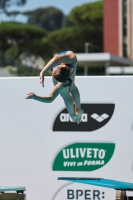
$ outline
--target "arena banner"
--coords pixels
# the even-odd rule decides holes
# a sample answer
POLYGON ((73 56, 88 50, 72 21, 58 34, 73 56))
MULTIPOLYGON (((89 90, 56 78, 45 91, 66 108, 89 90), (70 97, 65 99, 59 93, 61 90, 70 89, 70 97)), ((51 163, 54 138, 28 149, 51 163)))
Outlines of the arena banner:
POLYGON ((52 200, 86 200, 103 200, 101 199, 115 200, 115 190, 107 188, 78 183, 73 183, 63 180, 58 180, 58 177, 96 177, 129 182, 133 182, 133 91, 132 93, 133 80, 132 76, 97 76, 92 77, 88 76, 76 76, 75 83, 79 90, 81 98, 81 104, 84 111, 80 125, 73 123, 67 111, 63 101, 60 95, 51 103, 44 103, 29 99, 25 99, 27 93, 32 92, 40 96, 48 96, 53 88, 52 77, 46 77, 44 89, 39 82, 39 77, 32 77, 0 78, 0 134, 1 138, 0 149, 0 186, 22 186, 26 187, 27 200, 45 199, 52 200))

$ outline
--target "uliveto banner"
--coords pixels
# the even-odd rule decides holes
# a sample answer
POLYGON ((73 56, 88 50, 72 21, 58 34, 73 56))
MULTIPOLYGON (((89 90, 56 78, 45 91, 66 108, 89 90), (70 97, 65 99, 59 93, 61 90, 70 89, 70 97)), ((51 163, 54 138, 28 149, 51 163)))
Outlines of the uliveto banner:
POLYGON ((1 181, 0 186, 25 186, 27 189, 27 200, 46 199, 50 200, 71 199, 75 200, 77 199, 81 200, 90 199, 99 200, 106 199, 111 200, 115 199, 115 190, 77 183, 71 183, 57 180, 58 177, 98 177, 130 182, 133 182, 133 158, 132 154, 133 150, 133 94, 132 90, 133 80, 133 76, 121 77, 77 77, 75 82, 80 91, 82 107, 84 111, 80 125, 73 123, 66 109, 63 101, 60 95, 50 105, 32 100, 25 99, 27 92, 33 92, 38 95, 43 96, 49 95, 53 87, 52 77, 45 77, 45 87, 40 87, 39 78, 0 78, 0 134, 1 138, 0 153, 0 179, 1 181))

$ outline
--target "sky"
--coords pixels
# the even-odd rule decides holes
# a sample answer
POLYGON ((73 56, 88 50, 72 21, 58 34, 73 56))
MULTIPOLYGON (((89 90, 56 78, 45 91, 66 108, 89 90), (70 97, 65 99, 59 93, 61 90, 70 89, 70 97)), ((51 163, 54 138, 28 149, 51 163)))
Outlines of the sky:
MULTIPOLYGON (((66 15, 68 15, 71 11, 74 8, 90 2, 95 2, 99 0, 70 0, 66 1, 56 0, 27 0, 27 3, 23 6, 11 6, 8 11, 22 11, 20 12, 30 11, 34 10, 38 8, 43 8, 47 7, 52 6, 59 9, 66 15)), ((0 14, 0 22, 3 21, 11 21, 13 20, 21 22, 26 23, 27 19, 27 17, 22 15, 17 15, 16 18, 12 17, 8 17, 4 14, 0 14)))

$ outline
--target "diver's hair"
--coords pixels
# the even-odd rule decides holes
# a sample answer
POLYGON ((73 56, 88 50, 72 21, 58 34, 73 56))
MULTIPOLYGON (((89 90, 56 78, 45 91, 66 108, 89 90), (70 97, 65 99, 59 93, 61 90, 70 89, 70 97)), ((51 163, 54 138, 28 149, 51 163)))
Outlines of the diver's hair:
POLYGON ((70 77, 70 68, 66 68, 62 67, 64 68, 58 68, 55 70, 54 70, 52 74, 55 79, 60 82, 66 82, 70 77))

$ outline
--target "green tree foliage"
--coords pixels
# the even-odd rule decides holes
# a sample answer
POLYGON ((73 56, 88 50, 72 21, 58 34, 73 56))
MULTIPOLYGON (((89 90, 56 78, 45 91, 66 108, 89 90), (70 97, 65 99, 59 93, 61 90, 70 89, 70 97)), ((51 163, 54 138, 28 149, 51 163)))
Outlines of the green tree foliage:
MULTIPOLYGON (((102 52, 103 40, 103 1, 97 1, 99 2, 84 4, 81 6, 74 8, 68 16, 64 16, 62 12, 55 8, 51 7, 38 9, 34 11, 29 11, 22 13, 29 17, 28 23, 32 24, 32 26, 28 24, 27 25, 16 23, 4 23, 0 24, 0 35, 1 39, 0 44, 1 51, 16 58, 18 58, 21 53, 25 52, 29 54, 33 54, 42 56, 46 60, 52 57, 53 54, 66 49, 70 49, 75 52, 80 53, 85 51, 85 42, 89 42, 91 44, 89 48, 89 52, 102 52), (46 36, 45 28, 48 33, 46 36)), ((10 14, 17 14, 17 12, 13 12, 10 14)))
POLYGON ((61 28, 62 22, 64 16, 63 12, 56 8, 52 7, 48 7, 46 8, 41 8, 34 10, 36 11, 28 12, 27 12, 22 13, 26 15, 29 16, 28 20, 28 24, 33 24, 43 28, 48 32, 61 28))
MULTIPOLYGON (((30 55, 33 54, 38 55, 44 55, 46 51, 45 46, 45 42, 43 42, 43 38, 46 37, 46 33, 43 28, 39 28, 35 26, 23 24, 7 23, 1 23, 0 26, 0 39, 1 37, 0 44, 0 50, 3 56, 6 54, 4 53, 8 53, 8 55, 12 55, 14 58, 18 58, 21 53, 25 52, 30 55), (38 50, 40 47, 45 49, 45 51, 38 50)), ((48 52, 48 47, 47 49, 47 54, 48 52)))
POLYGON ((75 25, 73 21, 70 19, 70 15, 66 15, 68 16, 64 16, 62 23, 62 28, 67 27, 73 27, 75 25))
POLYGON ((76 27, 73 27, 69 28, 63 28, 59 30, 51 32, 48 36, 48 40, 53 44, 54 48, 54 50, 56 53, 60 51, 70 49, 76 52, 81 52, 79 53, 83 52, 84 48, 84 40, 82 36, 81 35, 80 30, 76 27))
POLYGON ((15 16, 21 13, 22 12, 16 11, 12 11, 10 12, 6 12, 6 15, 10 17, 11 16, 15 16))
POLYGON ((99 1, 97 2, 92 3, 84 4, 81 6, 75 8, 71 11, 70 16, 71 14, 71 19, 78 25, 83 25, 84 23, 84 26, 87 25, 94 27, 94 23, 97 23, 97 26, 99 22, 101 26, 101 23, 103 19, 103 1, 99 1))
POLYGON ((12 17, 12 21, 15 21, 16 16, 22 13, 18 11, 12 11, 10 12, 6 12, 6 14, 8 17, 12 17))
POLYGON ((7 9, 11 6, 15 4, 15 5, 20 6, 24 5, 27 1, 28 0, 0 0, 0 12, 7 12, 7 9))
POLYGON ((40 70, 34 68, 22 66, 23 65, 19 65, 17 68, 17 73, 15 73, 19 76, 39 76, 39 74, 40 70))
POLYGON ((89 42, 91 45, 91 50, 94 52, 102 51, 103 39, 103 1, 99 1, 94 3, 83 4, 82 6, 74 8, 71 12, 70 15, 71 20, 72 20, 80 31, 82 37, 84 38, 85 42, 89 42))
POLYGON ((91 52, 102 52, 103 44, 103 2, 102 1, 98 2, 85 4, 79 7, 74 8, 71 12, 69 16, 67 16, 66 21, 70 22, 71 24, 68 23, 68 27, 66 22, 66 28, 64 28, 54 31, 49 34, 48 35, 48 40, 54 45, 54 49, 56 53, 64 49, 70 49, 78 53, 84 52, 85 50, 85 42, 86 42, 90 43, 89 50, 91 52))
POLYGON ((35 45, 33 46, 35 47, 33 53, 37 56, 41 56, 45 61, 46 63, 47 61, 47 60, 51 59, 51 58, 53 55, 54 51, 54 47, 51 42, 48 41, 46 37, 41 38, 43 39, 38 40, 34 40, 34 43, 31 45, 35 45))

